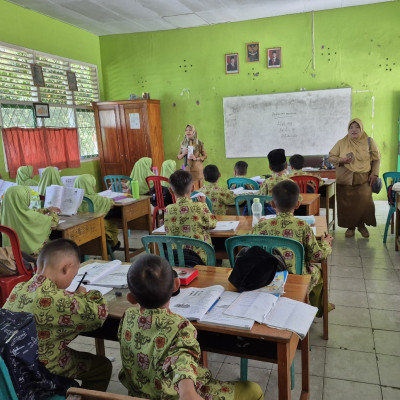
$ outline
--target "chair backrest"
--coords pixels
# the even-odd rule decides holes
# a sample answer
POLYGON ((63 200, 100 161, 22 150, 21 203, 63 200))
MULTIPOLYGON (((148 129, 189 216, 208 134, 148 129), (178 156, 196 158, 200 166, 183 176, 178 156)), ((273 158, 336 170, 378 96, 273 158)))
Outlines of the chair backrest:
POLYGON ((295 175, 297 176, 292 176, 289 178, 296 182, 300 189, 300 193, 309 193, 308 189, 310 188, 314 190, 314 193, 318 193, 319 187, 319 178, 312 175, 295 175))
POLYGON ((110 185, 111 187, 113 192, 123 192, 122 181, 123 180, 129 181, 128 182, 129 187, 132 180, 133 179, 128 176, 120 175, 106 175, 108 176, 104 176, 104 180, 106 189, 108 189, 110 185))
POLYGON ((242 201, 246 201, 247 205, 248 213, 248 215, 252 216, 252 210, 251 208, 254 198, 258 198, 260 199, 260 203, 263 205, 262 210, 262 215, 264 215, 264 204, 272 200, 272 196, 262 195, 240 195, 236 197, 235 198, 235 203, 237 215, 241 216, 240 215, 240 204, 242 201))
POLYGON ((89 212, 93 213, 94 211, 94 206, 93 201, 89 198, 85 196, 83 197, 83 201, 85 201, 87 203, 88 207, 88 212, 89 212))
POLYGON ((0 357, 0 394, 2 399, 17 400, 19 400, 17 396, 10 377, 7 366, 6 366, 2 357, 0 357))
MULTIPOLYGON (((206 203, 211 213, 213 213, 213 208, 212 203, 210 199, 207 195, 204 195, 206 200, 206 203)), ((192 197, 194 195, 200 192, 198 191, 193 191, 191 194, 192 197)), ((196 197, 191 199, 193 200, 191 201, 198 202, 198 198, 196 197)))
MULTIPOLYGON (((400 182, 400 172, 385 172, 383 175, 383 177, 385 184, 387 195, 389 195, 388 190, 390 185, 392 185, 398 182, 400 182)), ((388 196, 388 201, 390 205, 393 205, 391 201, 388 196)))
MULTIPOLYGON (((165 207, 163 192, 161 182, 169 182, 168 178, 167 178, 160 176, 149 176, 145 178, 150 192, 151 188, 151 183, 153 183, 155 191, 157 206, 160 209, 164 209, 165 207)), ((176 202, 174 194, 171 192, 172 199, 174 204, 176 202)))
POLYGON ((183 248, 196 247, 203 249, 206 253, 207 259, 206 265, 212 266, 216 266, 216 258, 214 248, 209 244, 201 240, 184 237, 174 236, 148 235, 142 237, 141 240, 146 251, 146 253, 152 253, 154 252, 150 245, 157 244, 159 255, 164 258, 167 259, 172 266, 185 266, 184 259, 183 248), (176 264, 173 250, 177 250, 178 256, 178 261, 176 264))
POLYGON ((227 181, 228 190, 230 188, 232 184, 235 184, 237 189, 238 188, 241 187, 245 188, 245 185, 248 184, 252 185, 254 188, 254 190, 259 190, 259 184, 255 181, 251 179, 247 178, 239 178, 233 177, 235 178, 229 178, 227 181))
POLYGON ((233 269, 235 262, 235 248, 240 247, 246 247, 259 246, 270 252, 275 248, 286 248, 290 250, 294 253, 296 264, 296 274, 302 275, 304 256, 304 249, 301 243, 292 239, 268 235, 239 235, 226 239, 225 245, 231 266, 233 269))

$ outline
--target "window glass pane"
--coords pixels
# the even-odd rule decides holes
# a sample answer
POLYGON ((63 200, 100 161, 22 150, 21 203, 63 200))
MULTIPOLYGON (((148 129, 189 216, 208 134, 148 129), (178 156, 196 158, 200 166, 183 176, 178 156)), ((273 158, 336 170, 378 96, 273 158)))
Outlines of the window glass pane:
POLYGON ((61 128, 66 127, 76 127, 75 120, 74 111, 72 107, 54 106, 50 105, 50 109, 49 110, 50 114, 50 118, 43 119, 44 126, 49 127, 61 128))
POLYGON ((36 127, 36 121, 34 117, 33 107, 25 105, 14 105, 2 104, 1 108, 2 126, 5 128, 13 127, 34 128, 36 127))
POLYGON ((95 123, 94 114, 93 110, 77 109, 78 132, 79 136, 80 146, 80 153, 82 158, 86 158, 98 156, 98 149, 95 123))

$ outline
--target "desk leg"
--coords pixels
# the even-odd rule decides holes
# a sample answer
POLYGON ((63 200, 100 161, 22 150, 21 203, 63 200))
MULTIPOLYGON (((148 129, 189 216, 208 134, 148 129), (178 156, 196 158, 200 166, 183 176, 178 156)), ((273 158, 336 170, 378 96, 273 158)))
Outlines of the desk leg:
POLYGON ((278 384, 279 400, 291 400, 291 391, 290 368, 290 358, 289 360, 290 344, 288 343, 278 343, 277 347, 278 369, 278 384))
POLYGON ((326 190, 325 198, 325 202, 326 218, 326 222, 328 231, 329 231, 330 221, 329 222, 330 214, 330 207, 329 209, 330 201, 330 190, 328 187, 326 190))
POLYGON ((310 391, 309 376, 309 332, 301 342, 301 348, 302 370, 302 389, 301 393, 300 400, 308 400, 309 398, 310 391))
POLYGON ((336 207, 336 183, 333 185, 335 185, 332 189, 333 193, 332 195, 333 201, 333 208, 332 206, 333 214, 333 230, 335 230, 336 223, 335 221, 336 207))
POLYGON ((106 241, 105 230, 104 222, 104 218, 100 218, 101 235, 100 239, 101 243, 101 248, 102 256, 103 260, 104 260, 108 261, 108 257, 106 241))
POLYGON ((328 310, 329 306, 328 295, 328 272, 327 259, 323 259, 321 263, 322 268, 323 288, 323 338, 328 341, 328 310))
POLYGON ((122 226, 123 236, 124 246, 125 262, 129 262, 130 261, 129 252, 130 254, 129 245, 128 229, 128 225, 127 218, 125 212, 126 207, 122 207, 122 226))
POLYGON ((95 339, 95 344, 96 354, 98 355, 105 356, 105 350, 104 343, 104 339, 96 338, 95 339))

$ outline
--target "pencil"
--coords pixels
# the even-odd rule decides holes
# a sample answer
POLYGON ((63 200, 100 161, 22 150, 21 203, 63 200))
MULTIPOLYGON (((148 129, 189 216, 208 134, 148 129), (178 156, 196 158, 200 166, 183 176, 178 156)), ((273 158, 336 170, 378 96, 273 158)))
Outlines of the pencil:
POLYGON ((74 290, 77 291, 83 282, 83 281, 87 274, 87 272, 85 272, 82 277, 82 278, 79 283, 76 289, 74 290))

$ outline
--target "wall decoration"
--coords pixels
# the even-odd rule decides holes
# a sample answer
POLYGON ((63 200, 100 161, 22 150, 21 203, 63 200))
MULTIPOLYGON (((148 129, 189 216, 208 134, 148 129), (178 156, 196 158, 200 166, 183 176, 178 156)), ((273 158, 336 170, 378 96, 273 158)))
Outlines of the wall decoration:
POLYGON ((36 119, 37 118, 50 118, 49 105, 50 104, 44 103, 33 103, 34 111, 36 119))
POLYGON ((75 72, 70 71, 66 71, 67 78, 69 90, 72 91, 78 91, 76 76, 75 72))
POLYGON ((238 53, 233 53, 229 54, 226 54, 225 57, 226 74, 234 74, 239 73, 239 58, 238 53))
POLYGON ((281 48, 280 47, 278 48, 271 48, 267 49, 267 56, 268 60, 267 67, 270 68, 281 68, 282 58, 281 48))
POLYGON ((259 60, 259 42, 251 42, 253 43, 248 43, 246 44, 246 48, 247 62, 258 62, 259 60))
POLYGON ((33 82, 34 85, 37 86, 41 87, 45 87, 45 83, 42 68, 42 66, 37 64, 30 64, 32 74, 33 82))

